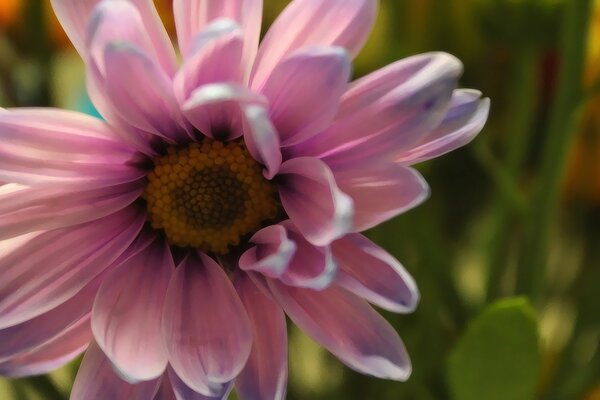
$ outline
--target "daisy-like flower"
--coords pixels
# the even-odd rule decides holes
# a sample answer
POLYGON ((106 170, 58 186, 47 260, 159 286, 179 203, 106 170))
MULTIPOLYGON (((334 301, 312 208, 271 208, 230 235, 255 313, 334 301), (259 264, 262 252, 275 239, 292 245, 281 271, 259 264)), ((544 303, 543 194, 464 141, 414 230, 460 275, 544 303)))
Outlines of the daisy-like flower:
POLYGON ((73 388, 72 399, 198 399, 226 397, 234 384, 241 400, 284 399, 287 379, 286 316, 353 370, 380 378, 406 380, 412 367, 398 334, 368 303, 399 313, 413 311, 419 298, 416 285, 398 261, 359 233, 418 205, 429 195, 425 180, 409 165, 444 154, 470 141, 484 126, 489 105, 477 91, 455 89, 462 67, 456 58, 439 52, 407 58, 350 84, 351 60, 363 44, 376 18, 377 0, 293 0, 279 17, 258 46, 263 0, 173 0, 181 64, 150 0, 51 0, 62 25, 86 63, 88 92, 106 122, 73 112, 47 109, 0 110, 0 255, 0 372, 12 376, 45 373, 87 350, 73 388))

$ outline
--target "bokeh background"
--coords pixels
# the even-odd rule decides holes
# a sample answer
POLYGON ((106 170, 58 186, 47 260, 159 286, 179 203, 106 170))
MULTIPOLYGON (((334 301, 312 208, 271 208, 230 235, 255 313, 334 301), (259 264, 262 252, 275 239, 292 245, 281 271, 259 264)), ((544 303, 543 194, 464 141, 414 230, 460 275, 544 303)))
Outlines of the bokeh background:
MULTIPOLYGON (((403 336, 413 361, 414 373, 407 383, 389 382, 361 376, 347 369, 297 330, 291 330, 289 399, 530 400, 600 400, 600 0, 383 0, 375 31, 354 67, 358 77, 400 58, 417 53, 442 50, 457 55, 466 65, 461 86, 477 88, 493 100, 489 122, 480 136, 466 148, 418 166, 432 187, 432 197, 423 205, 369 232, 369 236, 396 256, 416 278, 423 298, 414 315, 385 315, 403 336)), ((48 0, 0 0, 0 106, 54 106, 95 113, 85 93, 82 63, 54 19, 48 0)), ((0 399, 67 399, 78 361, 48 376, 16 380, 0 379, 0 399)), ((285 0, 265 0, 265 29, 286 4, 285 0)), ((155 0, 166 24, 173 31, 169 0, 155 0)))

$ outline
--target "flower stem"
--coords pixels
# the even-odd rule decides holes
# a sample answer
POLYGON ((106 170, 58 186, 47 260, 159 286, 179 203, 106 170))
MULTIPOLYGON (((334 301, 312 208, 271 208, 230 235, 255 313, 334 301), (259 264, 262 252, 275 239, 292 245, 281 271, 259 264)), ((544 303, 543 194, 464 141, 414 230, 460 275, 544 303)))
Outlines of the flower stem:
MULTIPOLYGON (((506 161, 504 165, 508 182, 520 200, 523 194, 517 189, 520 175, 532 137, 531 130, 535 113, 537 86, 536 73, 538 65, 538 51, 534 48, 528 46, 519 52, 515 58, 512 82, 514 86, 512 91, 515 101, 511 110, 512 122, 509 128, 510 135, 507 148, 506 161)), ((506 191, 498 187, 498 199, 495 206, 493 223, 494 233, 487 251, 487 265, 489 266, 487 282, 486 299, 491 301, 500 295, 500 287, 507 260, 506 256, 509 239, 511 235, 511 223, 518 212, 520 214, 527 209, 520 202, 516 204, 513 200, 506 195, 506 191)))
POLYGON ((527 228, 527 242, 521 257, 517 279, 517 292, 531 295, 534 304, 538 304, 545 289, 544 281, 549 247, 549 232, 558 207, 560 185, 564 174, 567 154, 574 137, 573 123, 579 103, 583 96, 582 83, 586 45, 591 4, 591 0, 579 0, 567 2, 560 47, 561 63, 557 92, 552 109, 548 135, 542 155, 539 177, 539 185, 534 195, 527 228))

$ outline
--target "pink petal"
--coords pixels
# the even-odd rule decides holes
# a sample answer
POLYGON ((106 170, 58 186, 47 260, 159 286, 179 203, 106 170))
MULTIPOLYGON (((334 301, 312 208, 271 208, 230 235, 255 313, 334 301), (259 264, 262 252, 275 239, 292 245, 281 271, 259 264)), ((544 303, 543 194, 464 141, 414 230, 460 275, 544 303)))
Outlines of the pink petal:
POLYGON ((186 133, 187 127, 180 111, 179 105, 175 98, 170 78, 142 51, 136 47, 125 42, 110 42, 104 50, 105 75, 104 80, 106 92, 119 116, 130 125, 144 131, 153 133, 169 141, 181 142, 190 139, 186 133))
POLYGON ((260 400, 264 399, 277 400, 285 400, 288 373, 287 368, 288 361, 287 350, 288 346, 287 337, 287 329, 285 316, 281 309, 274 301, 263 294, 247 275, 239 273, 236 277, 236 288, 245 307, 251 323, 254 338, 250 355, 245 367, 236 379, 236 390, 241 400, 260 400))
POLYGON ((92 341, 84 357, 76 377, 70 397, 71 400, 107 399, 116 400, 145 400, 152 399, 158 390, 160 383, 160 379, 146 381, 136 384, 131 384, 121 379, 114 371, 109 360, 104 354, 98 345, 92 341))
POLYGON ((411 373, 411 364, 401 339, 390 324, 364 301, 340 288, 333 286, 323 291, 315 291, 292 288, 270 280, 269 284, 278 301, 292 320, 297 325, 316 341, 322 345, 348 366, 361 373, 381 378, 405 381, 411 373))
POLYGON ((374 0, 296 0, 291 2, 270 28, 260 46, 252 76, 252 87, 261 87, 278 63, 289 54, 300 48, 313 45, 338 46, 345 48, 351 55, 356 55, 363 46, 374 23, 377 11, 378 2, 374 0))
MULTIPOLYGON (((54 10, 65 31, 73 43, 75 47, 85 60, 87 54, 86 39, 88 28, 94 8, 103 1, 99 0, 51 0, 54 10)), ((150 38, 154 52, 162 67, 166 72, 172 74, 176 69, 177 64, 174 49, 164 27, 161 22, 152 0, 128 0, 137 10, 140 15, 145 31, 150 38)), ((111 7, 119 6, 118 2, 110 2, 111 7)))
POLYGON ((328 164, 338 168, 351 167, 359 162, 365 163, 394 158, 397 154, 413 145, 439 125, 447 112, 450 100, 458 78, 462 71, 462 64, 454 57, 444 53, 434 53, 412 57, 398 62, 359 80, 344 94, 338 115, 331 127, 317 136, 293 149, 293 154, 318 156, 325 159, 328 164))
POLYGON ((255 57, 258 45, 262 19, 263 0, 224 0, 199 2, 195 0, 174 0, 173 5, 178 40, 180 49, 186 59, 193 50, 193 39, 214 20, 225 18, 235 21, 242 29, 244 33, 244 49, 243 64, 249 69, 255 57))
POLYGON ((42 230, 48 230, 66 227, 98 219, 114 213, 126 207, 139 198, 143 190, 138 181, 133 183, 100 189, 82 190, 81 185, 56 185, 45 187, 30 187, 14 184, 10 184, 0 187, 0 239, 14 237, 25 233, 42 230))
POLYGON ((286 229, 280 225, 271 225, 259 231, 250 238, 250 243, 255 245, 242 254, 239 260, 239 265, 242 270, 259 272, 266 276, 273 278, 279 278, 287 268, 297 248, 296 244, 288 238, 286 229))
POLYGON ((419 292, 413 279, 399 262, 383 249, 360 234, 349 234, 332 244, 333 255, 340 267, 335 282, 341 286, 372 303, 389 311, 402 313, 411 312, 416 308, 419 298, 419 292))
POLYGON ((335 277, 338 267, 332 256, 331 249, 327 246, 316 246, 308 242, 293 224, 289 221, 285 221, 281 224, 286 227, 288 236, 292 242, 296 245, 297 249, 289 263, 288 267, 279 279, 286 284, 292 286, 321 290, 329 286, 335 277))
POLYGON ((309 47, 300 50, 286 57, 275 67, 263 86, 254 88, 267 97, 270 103, 270 117, 278 131, 283 146, 297 143, 317 134, 329 126, 333 120, 338 110, 340 98, 344 91, 350 78, 351 62, 343 48, 335 47, 309 47))
POLYGON ((161 330, 161 322, 164 300, 169 281, 174 271, 173 261, 169 247, 160 241, 156 241, 147 248, 121 265, 107 276, 100 289, 94 305, 92 323, 92 327, 97 343, 124 378, 131 382, 157 378, 164 372, 167 365, 167 355, 163 345, 161 330))
POLYGON ((129 247, 140 231, 145 221, 144 215, 131 208, 107 217, 77 226, 42 233, 14 247, 0 259, 0 329, 26 321, 54 308, 70 298, 108 267, 129 247))
POLYGON ((271 179, 278 173, 282 161, 282 157, 278 133, 268 117, 266 110, 261 106, 250 105, 245 108, 243 122, 245 143, 249 151, 253 158, 265 166, 264 174, 267 179, 271 179))
POLYGON ((429 197, 429 188, 423 177, 415 170, 390 162, 380 162, 378 163, 361 163, 348 170, 333 171, 340 190, 352 197, 354 208, 353 230, 357 232, 367 230, 380 224, 419 205, 429 197))
POLYGON ((173 392, 173 400, 226 400, 229 396, 232 387, 233 387, 232 383, 228 383, 226 387, 225 391, 222 395, 216 396, 206 396, 200 393, 196 392, 187 386, 177 375, 173 370, 173 369, 169 367, 167 376, 173 392))
POLYGON ((279 189, 280 198, 287 214, 298 229, 310 242, 318 246, 323 246, 342 236, 351 229, 353 211, 352 200, 337 187, 333 174, 328 166, 317 158, 303 157, 289 160, 282 164, 279 176, 281 181, 279 189))
POLYGON ((132 157, 134 150, 128 148, 119 135, 120 133, 101 120, 83 113, 53 108, 14 108, 0 111, 0 137, 4 145, 33 147, 36 151, 85 153, 90 152, 99 156, 103 154, 107 159, 126 160, 132 157))
POLYGON ((183 104, 187 101, 194 90, 204 85, 214 83, 242 83, 243 69, 242 63, 243 39, 243 34, 241 30, 233 21, 220 19, 213 22, 202 31, 194 41, 194 50, 183 63, 174 80, 175 93, 179 102, 183 104))
POLYGON ((250 105, 263 105, 267 103, 263 97, 238 84, 216 83, 201 86, 193 92, 183 106, 183 112, 186 118, 204 135, 221 140, 230 140, 240 137, 244 132, 245 109, 250 105))
POLYGON ((206 255, 192 255, 178 266, 168 288, 163 319, 163 334, 171 365, 185 384, 195 391, 208 396, 220 396, 226 391, 227 384, 239 374, 248 358, 252 341, 252 334, 248 319, 242 304, 228 277, 218 264, 206 255))
POLYGON ((51 181, 61 182, 76 182, 86 188, 109 186, 134 181, 144 176, 144 172, 126 163, 134 160, 134 153, 116 138, 110 128, 99 120, 76 113, 49 109, 0 110, 0 180, 30 185, 47 184, 51 181))
POLYGON ((92 335, 89 323, 89 315, 69 327, 51 340, 28 352, 22 353, 14 357, 7 360, 0 361, 0 375, 3 375, 15 378, 33 375, 40 375, 45 374, 66 364, 71 361, 85 350, 92 339, 92 335))
POLYGON ((17 355, 28 352, 60 336, 72 326, 77 324, 81 319, 89 320, 95 295, 100 285, 102 277, 98 277, 71 298, 49 311, 34 318, 13 326, 0 330, 0 360, 11 358, 17 355))
POLYGON ((435 129, 433 133, 428 136, 417 146, 401 153, 396 160, 401 163, 406 164, 413 164, 431 159, 447 153, 465 145, 475 138, 475 137, 482 129, 485 124, 489 113, 490 103, 489 99, 480 99, 480 93, 472 90, 456 90, 455 94, 448 113, 439 127, 435 129))
MULTIPOLYGON (((129 1, 117 0, 105 0, 98 4, 91 15, 87 34, 86 43, 88 50, 88 56, 86 60, 87 72, 86 76, 88 92, 92 101, 103 117, 112 125, 118 127, 130 144, 146 154, 154 155, 150 141, 154 139, 152 135, 139 129, 125 120, 122 115, 125 111, 116 106, 107 91, 106 77, 105 52, 109 45, 113 46, 117 43, 135 47, 151 59, 154 65, 158 65, 158 61, 153 57, 154 51, 151 41, 146 32, 141 14, 129 1)), ((167 76, 173 76, 169 72, 167 76)))

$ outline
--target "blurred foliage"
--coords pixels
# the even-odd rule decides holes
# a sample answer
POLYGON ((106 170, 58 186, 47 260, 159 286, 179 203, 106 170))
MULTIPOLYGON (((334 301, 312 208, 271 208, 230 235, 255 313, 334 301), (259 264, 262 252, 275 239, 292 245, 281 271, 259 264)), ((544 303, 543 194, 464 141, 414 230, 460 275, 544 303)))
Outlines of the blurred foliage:
MULTIPOLYGON (((432 197, 426 204, 367 233, 399 259, 417 279, 423 301, 414 315, 385 315, 403 337, 413 361, 414 373, 407 383, 382 381, 360 375, 346 368, 300 332, 291 330, 289 400, 352 399, 464 400, 473 399, 599 400, 600 392, 600 1, 582 0, 381 0, 381 11, 373 34, 354 66, 358 77, 403 57, 422 52, 443 50, 457 55, 466 64, 462 86, 480 89, 493 100, 490 121, 478 139, 466 148, 420 166, 432 189, 432 197)), ((88 111, 91 107, 84 93, 83 66, 61 32, 45 0, 0 0, 0 106, 58 106, 88 111)), ((68 393, 76 366, 71 365, 47 377, 0 382, 0 399, 46 399, 63 397, 68 393)), ((265 29, 285 6, 285 0, 266 0, 265 29)), ((155 0, 173 34, 173 24, 168 0, 155 0)))
POLYGON ((466 332, 453 351, 449 359, 448 374, 451 391, 456 400, 479 400, 483 398, 491 400, 526 400, 534 398, 541 362, 538 340, 537 323, 533 310, 525 298, 502 300, 490 306, 478 317, 471 322, 466 332))

